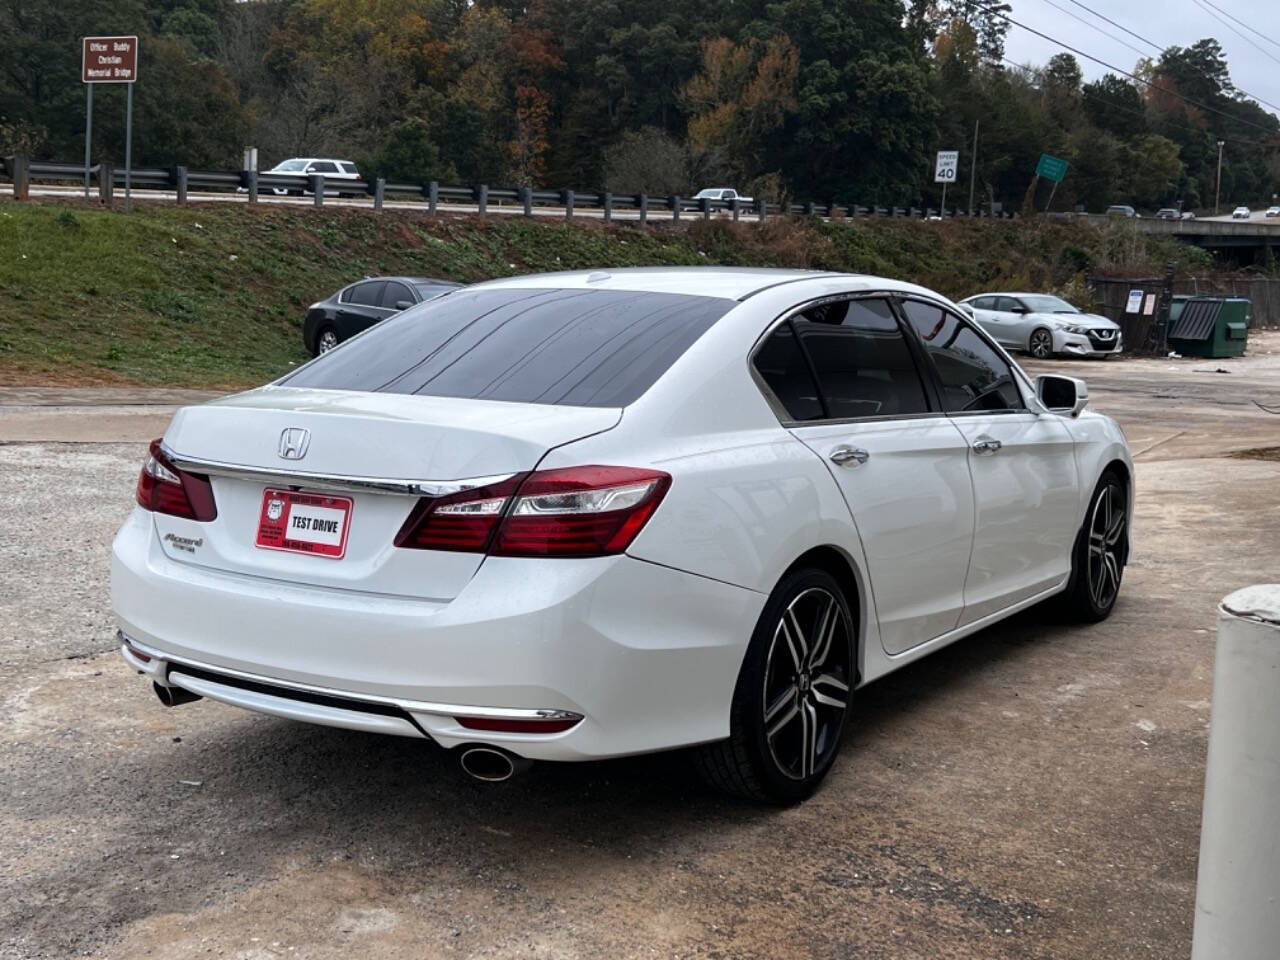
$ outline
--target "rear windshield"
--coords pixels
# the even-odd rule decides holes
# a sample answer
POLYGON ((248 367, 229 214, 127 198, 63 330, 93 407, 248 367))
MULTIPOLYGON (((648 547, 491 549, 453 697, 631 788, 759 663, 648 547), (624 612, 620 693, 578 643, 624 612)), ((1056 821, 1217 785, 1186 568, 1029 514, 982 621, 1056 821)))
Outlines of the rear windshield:
POLYGON ((737 303, 726 299, 663 293, 569 289, 480 289, 459 289, 448 296, 410 308, 280 381, 290 387, 365 391, 582 406, 624 406, 638 399, 704 332, 737 303))

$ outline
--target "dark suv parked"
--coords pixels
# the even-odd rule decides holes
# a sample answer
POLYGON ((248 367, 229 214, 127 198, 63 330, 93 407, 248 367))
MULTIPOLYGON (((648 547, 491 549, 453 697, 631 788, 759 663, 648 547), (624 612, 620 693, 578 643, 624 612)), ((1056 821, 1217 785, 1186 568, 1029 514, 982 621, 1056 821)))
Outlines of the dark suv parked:
POLYGON ((314 355, 319 355, 381 320, 411 306, 446 294, 461 285, 444 280, 416 277, 370 277, 346 286, 325 300, 312 304, 308 309, 303 330, 305 348, 314 355))

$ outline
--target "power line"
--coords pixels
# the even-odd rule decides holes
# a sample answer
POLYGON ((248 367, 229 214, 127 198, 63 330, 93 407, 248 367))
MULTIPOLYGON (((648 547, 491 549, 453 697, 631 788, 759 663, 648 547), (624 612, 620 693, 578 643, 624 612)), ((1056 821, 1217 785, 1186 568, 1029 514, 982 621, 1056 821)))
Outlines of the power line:
POLYGON ((1047 4, 1068 16, 1089 27, 1104 36, 1122 45, 1141 56, 1148 56, 1145 51, 1114 35, 1093 23, 1065 8, 1060 6, 1052 0, 1042 0, 1047 4))
MULTIPOLYGON (((1114 20, 1095 10, 1078 0, 1069 0, 1069 2, 1146 44, 1162 55, 1167 48, 1133 31, 1114 20)), ((1231 88, 1248 97, 1275 110, 1280 111, 1280 106, 1257 95, 1231 84, 1231 88)), ((1215 83, 1220 82, 1215 78, 1189 64, 1191 69, 1206 80, 1215 83)), ((1118 42, 1123 42, 1117 37, 1111 37, 1118 42)), ((1210 0, 1203 0, 1208 4, 1210 0)))
POLYGON ((1106 22, 1148 45, 1158 51, 1163 52, 1164 47, 1142 36, 1104 15, 1099 13, 1078 0, 1068 0, 1075 5, 1085 10, 1094 16, 1106 22))
POLYGON ((1216 5, 1209 0, 1203 0, 1207 5, 1218 11, 1241 26, 1244 27, 1278 48, 1280 48, 1280 42, 1276 41, 1264 33, 1250 26, 1216 5))
POLYGON ((1280 59, 1250 38, 1217 13, 1209 6, 1199 0, 1195 0, 1196 4, 1205 12, 1230 30, 1265 56, 1280 65, 1280 59))
POLYGON ((1181 100, 1199 109, 1216 114, 1228 120, 1256 128, 1269 135, 1279 135, 1280 131, 1231 115, 1185 96, 1175 90, 1161 87, 1132 73, 1094 56, 1005 15, 995 9, 978 3, 973 4, 988 13, 1025 30, 1076 55, 1107 68, 1134 81, 1145 85, 1181 100))

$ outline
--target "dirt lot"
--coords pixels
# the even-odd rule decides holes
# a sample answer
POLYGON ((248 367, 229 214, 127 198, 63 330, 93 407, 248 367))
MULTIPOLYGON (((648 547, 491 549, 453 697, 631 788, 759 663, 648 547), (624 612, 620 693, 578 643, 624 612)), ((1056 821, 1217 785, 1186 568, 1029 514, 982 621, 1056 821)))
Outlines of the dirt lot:
POLYGON ((1280 335, 1256 337, 1248 360, 1040 364, 1089 377, 1094 406, 1120 418, 1138 455, 1136 549, 1114 617, 1087 630, 1054 623, 1035 611, 962 642, 861 692, 844 751, 823 791, 794 810, 764 810, 726 801, 695 786, 678 756, 577 766, 543 766, 504 788, 483 788, 461 779, 448 757, 419 743, 292 724, 206 702, 166 711, 115 654, 107 597, 108 542, 128 509, 144 443, 189 396, 131 391, 0 390, 0 561, 6 574, 0 609, 0 957, 523 957, 1176 958, 1189 950, 1217 600, 1238 586, 1280 579, 1280 462, 1227 455, 1280 444, 1280 419, 1254 406, 1253 398, 1280 411, 1280 335))

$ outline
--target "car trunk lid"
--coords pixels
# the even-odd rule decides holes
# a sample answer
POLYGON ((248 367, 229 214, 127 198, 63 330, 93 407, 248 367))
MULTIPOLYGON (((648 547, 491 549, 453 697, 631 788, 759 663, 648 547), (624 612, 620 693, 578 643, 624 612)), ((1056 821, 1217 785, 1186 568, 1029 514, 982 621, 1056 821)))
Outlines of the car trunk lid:
POLYGON ((342 391, 269 387, 178 411, 163 440, 166 452, 183 470, 210 475, 218 517, 207 524, 159 513, 153 514, 162 550, 173 560, 242 575, 317 586, 439 601, 453 598, 477 570, 483 554, 395 548, 394 539, 420 497, 532 470, 550 448, 615 427, 622 413, 618 408, 594 408, 342 391), (313 528, 284 543, 271 525, 277 520, 287 524, 294 512, 313 528), (302 553, 299 542, 320 544, 302 553))

